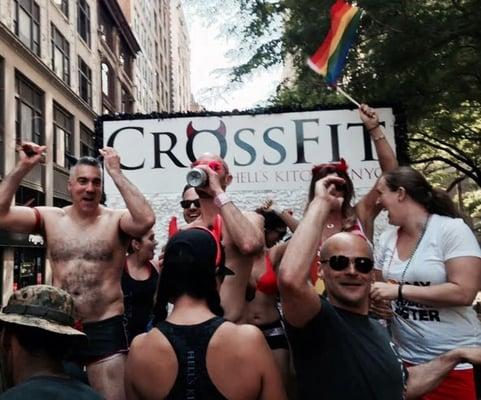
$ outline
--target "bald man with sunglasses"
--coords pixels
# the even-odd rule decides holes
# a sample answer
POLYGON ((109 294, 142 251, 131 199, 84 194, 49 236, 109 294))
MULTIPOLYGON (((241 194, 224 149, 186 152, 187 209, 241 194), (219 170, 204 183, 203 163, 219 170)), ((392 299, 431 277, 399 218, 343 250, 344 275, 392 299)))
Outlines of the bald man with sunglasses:
POLYGON ((338 200, 334 194, 336 185, 343 184, 343 178, 328 176, 316 182, 314 198, 290 241, 280 266, 279 281, 281 300, 300 390, 300 398, 305 399, 345 399, 393 399, 416 398, 436 387, 447 373, 459 362, 466 361, 473 363, 481 363, 481 348, 461 348, 450 351, 428 363, 405 369, 384 327, 368 317, 370 288, 373 277, 373 257, 371 244, 362 236, 347 232, 342 232, 332 236, 324 242, 321 249, 319 275, 324 280, 328 294, 328 299, 320 298, 309 283, 310 264, 317 250, 321 232, 318 227, 324 225, 331 208, 338 200))

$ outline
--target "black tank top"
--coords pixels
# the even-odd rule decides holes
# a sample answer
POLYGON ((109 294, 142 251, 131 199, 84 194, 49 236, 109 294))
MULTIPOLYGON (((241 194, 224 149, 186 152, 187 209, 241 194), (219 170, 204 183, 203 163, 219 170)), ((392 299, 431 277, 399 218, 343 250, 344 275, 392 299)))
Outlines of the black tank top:
POLYGON ((226 399, 218 390, 209 377, 206 365, 206 357, 208 345, 211 338, 217 329, 225 320, 220 317, 215 317, 202 323, 194 325, 175 325, 165 321, 160 322, 156 327, 166 336, 173 348, 176 354, 178 362, 178 372, 174 386, 166 398, 172 400, 183 400, 206 399, 212 400, 221 399, 226 399))
POLYGON ((129 275, 127 267, 125 266, 122 276, 121 284, 124 297, 124 312, 127 328, 129 344, 135 336, 139 334, 147 331, 147 326, 151 319, 155 292, 159 274, 149 261, 150 273, 149 279, 143 280, 138 280, 134 279, 129 275))

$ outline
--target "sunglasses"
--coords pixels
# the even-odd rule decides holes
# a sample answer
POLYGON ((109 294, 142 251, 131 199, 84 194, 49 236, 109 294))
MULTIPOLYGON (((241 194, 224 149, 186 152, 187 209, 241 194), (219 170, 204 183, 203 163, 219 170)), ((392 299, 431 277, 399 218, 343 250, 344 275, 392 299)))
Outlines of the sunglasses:
POLYGON ((372 259, 365 257, 356 257, 351 259, 348 257, 341 255, 335 255, 326 260, 321 260, 321 263, 329 263, 330 268, 336 271, 341 271, 348 267, 352 259, 354 263, 355 270, 361 273, 369 273, 373 268, 374 264, 372 259))
POLYGON ((180 204, 183 209, 190 209, 192 205, 193 204, 195 208, 200 208, 200 202, 197 198, 196 200, 184 200, 180 201, 180 204))

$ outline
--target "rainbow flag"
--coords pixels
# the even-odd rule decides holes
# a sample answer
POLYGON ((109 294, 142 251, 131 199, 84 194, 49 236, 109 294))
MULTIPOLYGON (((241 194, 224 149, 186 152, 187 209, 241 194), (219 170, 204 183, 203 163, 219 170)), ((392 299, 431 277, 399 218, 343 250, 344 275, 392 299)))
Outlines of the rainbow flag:
POLYGON ((355 37, 356 32, 359 26, 362 13, 361 9, 348 3, 343 0, 337 0, 331 8, 331 26, 327 36, 315 54, 308 58, 307 63, 314 71, 324 76, 326 83, 331 86, 335 86, 338 78, 340 76, 345 63, 348 51, 355 37))

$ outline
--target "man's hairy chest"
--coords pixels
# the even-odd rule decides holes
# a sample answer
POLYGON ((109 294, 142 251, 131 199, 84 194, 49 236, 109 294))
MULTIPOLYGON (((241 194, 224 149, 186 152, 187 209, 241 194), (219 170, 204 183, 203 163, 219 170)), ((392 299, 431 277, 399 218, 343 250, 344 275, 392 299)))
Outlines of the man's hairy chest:
POLYGON ((115 251, 112 241, 107 240, 82 238, 69 239, 62 238, 49 243, 49 248, 50 256, 53 261, 68 261, 77 259, 79 260, 108 262, 113 260, 115 251))

